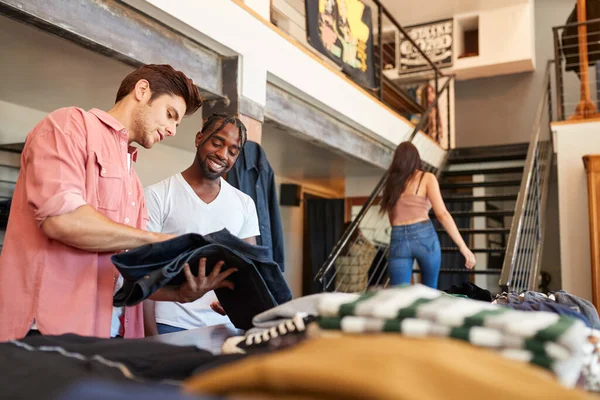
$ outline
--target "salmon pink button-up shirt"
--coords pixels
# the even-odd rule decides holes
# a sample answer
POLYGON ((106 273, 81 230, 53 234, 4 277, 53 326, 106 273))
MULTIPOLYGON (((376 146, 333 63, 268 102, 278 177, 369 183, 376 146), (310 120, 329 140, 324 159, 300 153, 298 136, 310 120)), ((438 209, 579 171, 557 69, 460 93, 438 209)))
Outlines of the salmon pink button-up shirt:
MULTIPOLYGON (((41 121, 28 135, 21 157, 21 171, 15 187, 6 234, 0 260, 0 342, 23 337, 35 321, 37 328, 44 334, 51 335, 69 333, 91 336, 110 337, 112 311, 112 299, 118 274, 110 259, 112 254, 84 251, 48 238, 40 227, 46 218, 69 213, 82 206, 89 205, 114 221, 144 230, 148 219, 141 184, 133 169, 128 169, 128 158, 135 162, 136 149, 128 145, 128 133, 122 124, 105 112, 94 108, 88 112, 71 106, 54 111, 41 121)), ((143 319, 141 305, 125 309, 122 328, 123 337, 143 337, 143 319)))

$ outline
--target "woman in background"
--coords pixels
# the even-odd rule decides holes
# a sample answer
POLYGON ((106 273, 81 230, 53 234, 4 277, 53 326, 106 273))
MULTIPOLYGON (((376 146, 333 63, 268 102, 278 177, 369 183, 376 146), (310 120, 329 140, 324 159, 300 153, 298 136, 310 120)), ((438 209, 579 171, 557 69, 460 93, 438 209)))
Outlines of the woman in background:
POLYGON ((396 149, 392 163, 389 168, 381 203, 381 212, 388 214, 392 229, 388 261, 391 285, 410 284, 414 260, 418 262, 421 273, 421 281, 425 285, 436 289, 441 263, 441 250, 438 236, 428 214, 432 207, 438 220, 458 247, 465 260, 466 267, 472 269, 475 265, 475 256, 469 249, 460 234, 452 217, 446 208, 441 195, 439 184, 435 175, 422 170, 422 163, 417 149, 411 142, 403 142, 396 149))

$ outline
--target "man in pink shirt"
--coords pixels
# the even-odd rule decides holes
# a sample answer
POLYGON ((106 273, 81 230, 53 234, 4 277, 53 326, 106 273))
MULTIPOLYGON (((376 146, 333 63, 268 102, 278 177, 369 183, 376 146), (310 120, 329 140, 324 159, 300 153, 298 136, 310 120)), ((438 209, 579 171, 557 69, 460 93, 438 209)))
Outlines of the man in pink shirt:
MULTIPOLYGON (((96 109, 87 111, 74 107, 63 108, 49 114, 28 135, 21 158, 21 170, 14 192, 7 229, 0 261, 0 341, 21 338, 32 332, 53 335, 67 333, 103 337, 118 336, 133 338, 144 337, 142 305, 118 310, 112 306, 112 296, 122 281, 110 260, 112 254, 149 243, 166 240, 174 236, 146 231, 147 214, 141 184, 131 164, 136 161, 137 149, 129 145, 134 142, 148 149, 168 136, 174 136, 183 116, 193 114, 202 104, 198 88, 182 73, 167 65, 146 65, 128 75, 120 85, 113 108, 107 112, 96 109)), ((192 302, 219 285, 223 287, 223 281, 234 269, 204 277, 194 277, 187 267, 187 282, 177 289, 161 289, 151 298, 161 301, 192 302)))

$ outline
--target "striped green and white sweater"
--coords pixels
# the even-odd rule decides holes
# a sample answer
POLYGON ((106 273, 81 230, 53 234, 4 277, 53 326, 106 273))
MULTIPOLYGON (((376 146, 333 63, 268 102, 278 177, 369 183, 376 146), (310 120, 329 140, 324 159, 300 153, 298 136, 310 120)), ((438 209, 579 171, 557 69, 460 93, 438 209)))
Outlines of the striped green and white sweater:
POLYGON ((323 297, 318 307, 321 329, 336 329, 351 333, 396 332, 412 337, 448 337, 465 341, 477 346, 493 349, 510 358, 529 362, 553 371, 562 383, 568 386, 574 386, 581 372, 584 356, 584 346, 587 341, 587 329, 584 323, 576 319, 547 312, 527 312, 509 309, 502 306, 464 298, 454 297, 422 285, 415 285, 393 288, 361 294, 333 293, 323 297))

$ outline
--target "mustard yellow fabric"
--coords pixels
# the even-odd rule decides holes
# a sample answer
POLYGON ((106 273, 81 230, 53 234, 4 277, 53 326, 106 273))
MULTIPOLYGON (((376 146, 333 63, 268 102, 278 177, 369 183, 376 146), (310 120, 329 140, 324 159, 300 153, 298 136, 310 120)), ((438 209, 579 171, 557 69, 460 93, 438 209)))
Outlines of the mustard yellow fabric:
POLYGON ((255 356, 188 379, 184 385, 184 391, 201 394, 235 395, 244 394, 255 396, 262 394, 267 398, 296 399, 387 399, 410 400, 455 400, 478 399, 487 400, 542 399, 578 400, 596 398, 584 391, 564 388, 548 371, 531 365, 508 360, 491 351, 473 347, 466 343, 450 339, 433 338, 423 339, 407 338, 392 334, 378 334, 366 336, 343 335, 311 339, 289 349, 265 355, 255 356))

